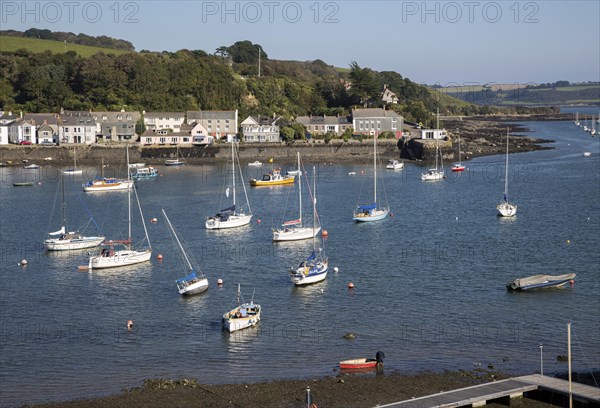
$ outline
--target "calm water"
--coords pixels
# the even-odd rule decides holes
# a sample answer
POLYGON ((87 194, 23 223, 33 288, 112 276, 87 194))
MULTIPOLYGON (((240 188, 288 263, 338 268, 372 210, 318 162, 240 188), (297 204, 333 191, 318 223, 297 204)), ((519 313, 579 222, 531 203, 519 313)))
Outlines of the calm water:
MULTIPOLYGON (((227 232, 205 231, 204 218, 227 204, 219 202, 222 167, 190 166, 178 169, 160 168, 161 177, 137 183, 145 219, 157 217, 160 222, 147 225, 155 254, 164 254, 164 260, 124 269, 80 273, 76 267, 87 263, 86 251, 63 255, 44 253, 41 244, 47 232, 58 229, 56 169, 45 165, 39 173, 1 169, 0 195, 2 250, 0 268, 0 402, 6 406, 113 393, 141 383, 144 378, 198 378, 201 382, 219 383, 287 378, 310 378, 332 375, 339 360, 386 352, 386 371, 412 373, 423 370, 470 369, 479 364, 519 375, 539 371, 539 345, 543 342, 544 372, 566 371, 566 363, 557 362, 556 355, 566 354, 566 324, 573 321, 573 370, 584 371, 600 368, 600 147, 600 143, 569 122, 526 123, 535 137, 554 139, 556 150, 510 155, 510 195, 520 210, 515 219, 496 218, 495 207, 502 198, 504 156, 485 157, 468 162, 468 171, 438 183, 420 182, 421 168, 409 163, 403 171, 385 172, 385 191, 394 216, 377 223, 354 224, 350 218, 363 184, 360 165, 318 164, 318 205, 322 222, 329 235, 324 244, 332 266, 325 282, 307 288, 294 288, 286 271, 308 253, 313 243, 272 244, 271 228, 281 221, 291 187, 248 189, 255 220, 248 228, 227 232), (212 284, 206 293, 189 299, 178 296, 173 280, 185 274, 159 209, 164 208, 212 284), (238 281, 242 283, 242 293, 263 306, 263 318, 258 328, 228 335, 220 331, 220 316, 233 302, 238 281), (507 293, 504 284, 515 278, 541 273, 558 274, 576 272, 575 287, 538 293, 507 293), (36 178, 42 185, 15 189, 11 182, 36 178), (126 331, 126 320, 134 319, 134 331, 126 331), (26 269, 16 265, 23 257, 30 261, 26 269), (357 334, 353 341, 342 338, 347 331, 357 334), (218 277, 226 281, 222 289, 215 285, 218 277), (346 289, 350 280, 356 289, 346 289)), ((81 225, 87 220, 81 198, 109 238, 126 237, 126 193, 82 194, 80 175, 67 181, 70 224, 81 225)), ((134 239, 143 236, 138 215, 134 223, 134 239)), ((246 169, 246 177, 258 175, 259 169, 246 169)), ((363 195, 372 181, 366 178, 363 195)), ((86 168, 89 177, 96 171, 86 168)))

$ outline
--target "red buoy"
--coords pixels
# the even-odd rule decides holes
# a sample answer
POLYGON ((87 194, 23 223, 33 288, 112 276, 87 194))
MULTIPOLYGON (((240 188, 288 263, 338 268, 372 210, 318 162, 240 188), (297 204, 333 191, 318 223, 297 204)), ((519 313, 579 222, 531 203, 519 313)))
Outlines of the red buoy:
POLYGON ((348 289, 352 289, 354 288, 354 284, 351 282, 349 282, 348 285, 348 289))
POLYGON ((328 231, 327 230, 323 230, 322 232, 322 236, 325 237, 329 236, 328 235, 328 231))
POLYGON ((574 286, 575 281, 574 280, 570 280, 570 285, 571 287, 574 286))
POLYGON ((158 254, 157 257, 158 260, 162 260, 163 258, 162 254, 158 254))
POLYGON ((261 224, 261 220, 259 219, 257 219, 257 224, 261 224))

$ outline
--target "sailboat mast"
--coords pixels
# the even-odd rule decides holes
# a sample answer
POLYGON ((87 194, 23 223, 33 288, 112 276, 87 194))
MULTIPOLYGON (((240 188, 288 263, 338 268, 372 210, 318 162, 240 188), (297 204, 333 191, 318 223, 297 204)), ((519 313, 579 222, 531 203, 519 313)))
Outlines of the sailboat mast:
POLYGON ((505 173, 505 189, 504 193, 505 197, 504 198, 507 203, 508 201, 508 163, 509 143, 509 131, 507 127, 507 135, 506 152, 505 173))
POLYGON ((235 167, 235 163, 234 144, 235 142, 232 138, 232 167, 232 172, 233 192, 233 203, 234 207, 236 203, 236 192, 235 167))
POLYGON ((164 216, 167 221, 170 228, 174 235, 177 242, 186 261, 188 265, 190 270, 194 270, 189 259, 186 254, 180 241, 176 233, 175 232, 174 228, 171 223, 164 209, 161 209, 164 216))
POLYGON ((377 136, 375 133, 374 138, 374 203, 377 203, 377 164, 376 160, 377 148, 376 142, 377 136))
POLYGON ((316 255, 316 234, 315 232, 316 228, 316 168, 317 167, 313 166, 313 217, 313 250, 316 255))
POLYGON ((128 202, 128 243, 127 245, 128 249, 131 249, 131 239, 132 235, 131 230, 131 198, 130 200, 131 193, 131 189, 129 184, 130 182, 129 161, 129 158, 128 147, 126 148, 127 164, 127 180, 128 202))
POLYGON ((567 326, 567 330, 568 350, 568 379, 569 401, 569 408, 573 408, 572 387, 572 375, 571 368, 572 370, 571 351, 571 323, 569 322, 567 326))
POLYGON ((298 183, 299 189, 298 187, 299 195, 299 212, 300 226, 302 226, 302 192, 301 194, 302 189, 300 163, 300 157, 299 152, 297 152, 298 166, 298 183))
POLYGON ((66 216, 66 206, 65 187, 64 176, 61 176, 61 180, 60 181, 62 185, 61 186, 61 210, 62 226, 64 229, 64 233, 67 233, 68 231, 67 221, 66 216))

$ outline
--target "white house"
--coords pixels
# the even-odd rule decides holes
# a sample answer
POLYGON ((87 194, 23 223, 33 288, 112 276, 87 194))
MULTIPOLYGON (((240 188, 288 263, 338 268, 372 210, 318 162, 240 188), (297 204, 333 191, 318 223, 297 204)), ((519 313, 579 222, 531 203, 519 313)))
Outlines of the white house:
POLYGON ((264 118, 249 116, 241 123, 243 136, 245 142, 280 142, 280 131, 279 126, 275 124, 278 119, 264 118))
POLYGON ((383 132, 393 132, 397 138, 402 137, 403 117, 394 111, 390 110, 386 110, 379 108, 368 108, 364 109, 352 109, 352 116, 354 132, 358 134, 371 135, 379 134, 383 132))
POLYGON ((303 124, 309 133, 314 135, 321 134, 333 133, 340 137, 347 129, 352 128, 352 121, 346 116, 328 116, 324 115, 320 116, 314 116, 300 116, 296 118, 296 122, 303 124))
POLYGON ((185 112, 147 112, 143 111, 143 118, 146 129, 152 130, 156 130, 169 129, 175 132, 179 132, 181 130, 181 126, 185 123, 185 112))
POLYGON ((202 145, 211 144, 215 138, 209 136, 207 130, 200 124, 195 123, 190 125, 186 124, 182 124, 180 132, 175 132, 165 129, 153 130, 148 128, 140 137, 142 144, 147 145, 202 145))
POLYGON ((447 131, 444 129, 421 129, 417 130, 417 138, 420 139, 436 139, 440 140, 445 139, 448 137, 447 131))
POLYGON ((87 111, 61 111, 60 121, 58 130, 59 136, 59 143, 74 144, 92 144, 96 142, 96 122, 93 117, 91 112, 87 111))
POLYGON ((20 118, 9 124, 9 130, 8 134, 9 142, 12 143, 28 142, 32 144, 37 144, 36 126, 31 121, 21 118, 20 118))
POLYGON ((13 112, 9 111, 7 112, 1 112, 0 117, 0 125, 7 125, 13 122, 19 118, 20 118, 20 116, 12 113, 13 112))
POLYGON ((5 145, 9 143, 9 136, 8 138, 9 130, 9 126, 4 124, 0 124, 0 145, 5 145))
POLYGON ((186 111, 186 124, 200 123, 207 131, 209 136, 212 136, 218 139, 229 134, 236 134, 238 130, 238 110, 232 111, 186 111))

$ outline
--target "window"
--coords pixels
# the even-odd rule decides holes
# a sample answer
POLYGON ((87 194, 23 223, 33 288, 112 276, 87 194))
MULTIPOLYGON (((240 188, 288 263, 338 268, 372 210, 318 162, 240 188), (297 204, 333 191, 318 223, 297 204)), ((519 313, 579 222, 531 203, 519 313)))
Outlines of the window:
POLYGON ((118 115, 117 118, 117 120, 122 120, 122 115, 118 115))
POLYGON ((69 132, 69 128, 67 127, 65 127, 64 130, 65 133, 68 133, 69 132))
POLYGON ((131 120, 132 119, 131 115, 127 115, 126 118, 127 120, 131 120))
POLYGON ((102 120, 106 121, 107 120, 107 116, 105 115, 103 115, 102 118, 102 120))
POLYGON ((188 137, 184 137, 183 140, 184 144, 185 143, 189 142, 189 138, 188 137))

